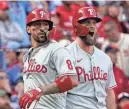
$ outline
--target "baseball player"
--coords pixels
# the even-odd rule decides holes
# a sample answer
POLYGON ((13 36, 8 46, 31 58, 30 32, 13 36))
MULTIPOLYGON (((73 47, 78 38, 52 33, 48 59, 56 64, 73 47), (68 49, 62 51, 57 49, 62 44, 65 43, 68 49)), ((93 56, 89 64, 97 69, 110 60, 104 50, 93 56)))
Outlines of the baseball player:
POLYGON ((21 109, 65 109, 66 104, 66 91, 69 90, 78 85, 77 77, 76 75, 76 71, 71 60, 70 53, 66 48, 62 47, 56 42, 52 40, 50 40, 48 36, 50 31, 51 31, 53 26, 53 22, 50 20, 50 16, 48 12, 45 10, 41 8, 40 9, 36 8, 30 12, 27 18, 27 31, 28 33, 31 37, 32 46, 29 50, 25 55, 23 59, 24 65, 24 72, 23 76, 24 82, 24 95, 20 98, 19 102, 21 109))
POLYGON ((95 42, 95 35, 97 31, 97 26, 96 28, 97 23, 101 21, 101 19, 97 17, 97 14, 95 10, 91 7, 83 7, 78 10, 75 14, 72 21, 74 30, 77 36, 75 41, 67 47, 68 49, 72 51, 72 55, 75 65, 76 71, 78 76, 78 80, 80 84, 76 87, 69 91, 68 90, 66 105, 67 105, 67 109, 115 109, 115 99, 114 94, 112 88, 116 86, 116 84, 112 68, 112 63, 109 57, 105 53, 94 46, 95 42))

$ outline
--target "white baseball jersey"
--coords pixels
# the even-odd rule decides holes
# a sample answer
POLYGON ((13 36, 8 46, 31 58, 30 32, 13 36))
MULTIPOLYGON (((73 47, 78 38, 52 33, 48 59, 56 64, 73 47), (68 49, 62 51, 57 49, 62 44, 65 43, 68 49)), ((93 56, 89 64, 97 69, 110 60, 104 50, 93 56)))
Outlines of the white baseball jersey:
MULTIPOLYGON (((33 49, 31 48, 25 55, 23 60, 24 64, 24 72, 23 76, 24 82, 24 91, 26 92, 37 87, 40 87, 49 84, 53 83, 59 76, 66 75, 76 75, 76 71, 74 67, 73 68, 73 63, 71 60, 70 52, 65 47, 61 47, 58 43, 54 41, 50 41, 47 45, 44 45, 40 47, 33 49)), ((35 108, 33 107, 35 104, 35 102, 33 102, 30 108, 31 109, 65 109, 66 107, 66 93, 57 93, 59 94, 55 94, 45 95, 41 96, 40 101, 37 103, 35 108)))
POLYGON ((116 83, 114 78, 114 74, 112 68, 112 63, 108 55, 107 55, 102 51, 95 47, 94 48, 94 52, 92 56, 88 54, 79 47, 80 46, 75 43, 77 42, 74 42, 67 47, 70 51, 71 50, 72 55, 75 65, 76 71, 78 76, 79 86, 76 87, 69 91, 68 90, 67 99, 67 103, 66 101, 67 108, 65 109, 107 109, 106 106, 106 102, 105 102, 107 94, 106 93, 106 89, 108 88, 112 88, 116 86, 116 83))

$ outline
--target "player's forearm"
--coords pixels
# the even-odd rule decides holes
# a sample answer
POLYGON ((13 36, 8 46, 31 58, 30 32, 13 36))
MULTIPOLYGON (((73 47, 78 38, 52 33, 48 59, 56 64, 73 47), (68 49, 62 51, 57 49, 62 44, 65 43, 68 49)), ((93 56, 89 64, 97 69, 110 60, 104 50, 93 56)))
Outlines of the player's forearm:
MULTIPOLYGON (((61 92, 60 88, 55 81, 54 83, 41 87, 41 89, 43 90, 43 93, 42 93, 43 95, 54 94, 54 93, 58 93, 61 92)), ((74 76, 69 76, 71 80, 72 83, 72 87, 68 87, 68 88, 63 88, 63 92, 67 91, 73 88, 73 87, 76 87, 78 85, 77 76, 74 75, 74 76)), ((66 87, 66 86, 69 86, 70 83, 66 82, 65 85, 63 84, 62 85, 64 85, 64 86, 61 87, 66 87), (67 85, 65 86, 65 85, 67 85)))
POLYGON ((106 99, 107 109, 115 109, 115 97, 114 93, 112 89, 107 89, 107 98, 106 99))
POLYGON ((59 89, 57 85, 55 84, 57 83, 51 83, 53 84, 46 85, 42 87, 39 87, 43 90, 42 94, 45 95, 57 93, 59 92, 59 89))

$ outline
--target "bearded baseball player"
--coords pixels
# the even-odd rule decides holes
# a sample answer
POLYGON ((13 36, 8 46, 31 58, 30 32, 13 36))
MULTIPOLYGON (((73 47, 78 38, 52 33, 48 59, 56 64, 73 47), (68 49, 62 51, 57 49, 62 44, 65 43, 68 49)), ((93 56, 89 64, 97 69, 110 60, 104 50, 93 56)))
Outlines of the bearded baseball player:
POLYGON ((24 64, 24 72, 23 76, 24 82, 24 95, 20 98, 19 102, 21 109, 66 109, 66 94, 65 92, 69 90, 78 85, 77 76, 76 71, 73 65, 73 63, 71 59, 70 52, 66 48, 62 47, 56 42, 52 40, 50 40, 48 36, 50 31, 51 31, 53 26, 53 22, 50 19, 50 17, 49 12, 41 8, 40 9, 36 8, 30 12, 27 18, 27 31, 28 33, 31 37, 32 46, 29 50, 25 55, 23 60, 24 64))
POLYGON ((94 46, 96 37, 95 36, 95 35, 97 31, 97 23, 101 21, 101 20, 97 15, 96 10, 91 7, 84 7, 82 8, 81 8, 76 12, 72 22, 73 23, 73 27, 77 37, 75 41, 67 47, 68 49, 72 51, 72 55, 77 73, 78 77, 78 80, 80 84, 76 87, 69 91, 68 90, 66 105, 67 105, 67 109, 115 109, 115 97, 112 88, 116 86, 116 82, 115 82, 111 59, 105 53, 94 46))

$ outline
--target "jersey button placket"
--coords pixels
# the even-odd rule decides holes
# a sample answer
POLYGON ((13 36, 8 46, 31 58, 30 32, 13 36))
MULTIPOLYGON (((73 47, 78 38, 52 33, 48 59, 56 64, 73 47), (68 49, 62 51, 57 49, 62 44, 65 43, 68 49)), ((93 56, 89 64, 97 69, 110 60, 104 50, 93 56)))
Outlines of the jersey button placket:
MULTIPOLYGON (((95 90, 95 94, 97 101, 98 99, 100 94, 99 93, 97 90, 98 89, 97 85, 96 80, 93 79, 94 86, 95 90)), ((95 65, 95 61, 93 55, 91 58, 92 71, 94 77, 94 75, 93 71, 94 73, 93 68, 95 65)), ((97 102, 97 109, 99 107, 97 102)))

